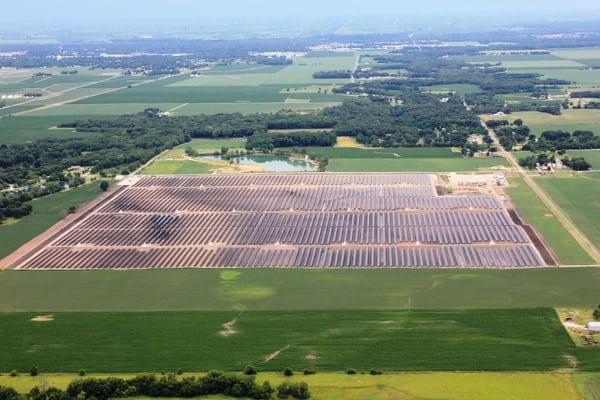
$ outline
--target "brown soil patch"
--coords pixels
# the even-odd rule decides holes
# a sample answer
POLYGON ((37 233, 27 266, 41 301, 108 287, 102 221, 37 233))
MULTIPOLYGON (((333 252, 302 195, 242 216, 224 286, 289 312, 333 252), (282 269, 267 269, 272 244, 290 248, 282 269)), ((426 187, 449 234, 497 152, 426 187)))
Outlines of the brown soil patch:
POLYGON ((288 345, 287 345, 282 348, 266 356, 262 362, 263 363, 269 362, 270 361, 276 358, 282 352, 286 350, 292 346, 288 345))
POLYGON ((222 330, 218 332, 219 335, 225 337, 229 337, 235 335, 239 333, 235 328, 235 324, 237 323, 237 320, 241 313, 232 320, 223 324, 222 325, 222 330))
POLYGON ((54 316, 52 315, 39 315, 41 316, 37 316, 30 319, 30 321, 35 322, 49 322, 54 320, 54 316))

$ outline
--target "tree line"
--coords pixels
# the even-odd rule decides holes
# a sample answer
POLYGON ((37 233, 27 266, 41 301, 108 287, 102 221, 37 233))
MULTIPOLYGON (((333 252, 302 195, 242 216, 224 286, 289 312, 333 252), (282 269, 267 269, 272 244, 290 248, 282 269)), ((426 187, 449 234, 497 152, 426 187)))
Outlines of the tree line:
POLYGON ((131 379, 111 378, 86 378, 76 380, 70 383, 65 391, 54 387, 44 388, 36 387, 30 390, 27 394, 23 395, 11 388, 0 386, 0 400, 104 400, 145 396, 167 398, 175 397, 188 398, 212 395, 221 395, 239 398, 241 397, 262 400, 272 399, 276 394, 278 398, 306 399, 310 398, 310 392, 307 384, 303 382, 285 382, 274 389, 267 380, 261 384, 257 383, 254 376, 246 376, 216 371, 212 371, 201 377, 184 377, 180 379, 171 374, 158 377, 154 375, 141 375, 131 379))

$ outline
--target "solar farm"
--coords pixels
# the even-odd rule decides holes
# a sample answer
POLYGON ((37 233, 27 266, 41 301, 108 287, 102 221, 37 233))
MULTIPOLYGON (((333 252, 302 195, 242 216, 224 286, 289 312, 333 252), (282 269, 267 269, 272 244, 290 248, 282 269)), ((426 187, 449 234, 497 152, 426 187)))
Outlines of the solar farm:
POLYGON ((523 268, 545 266, 544 260, 524 229, 515 222, 497 196, 483 194, 439 195, 436 190, 436 176, 428 174, 285 174, 221 175, 186 177, 149 176, 130 181, 30 250, 10 266, 16 269, 110 269, 216 267, 291 267, 336 268, 434 267, 523 268))

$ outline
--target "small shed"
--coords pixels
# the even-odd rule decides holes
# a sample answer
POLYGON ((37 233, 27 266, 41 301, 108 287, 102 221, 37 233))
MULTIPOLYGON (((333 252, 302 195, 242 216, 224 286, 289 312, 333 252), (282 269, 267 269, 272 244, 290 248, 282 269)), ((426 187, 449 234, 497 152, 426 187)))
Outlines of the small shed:
POLYGON ((588 322, 586 326, 587 330, 593 332, 600 332, 600 322, 588 322))

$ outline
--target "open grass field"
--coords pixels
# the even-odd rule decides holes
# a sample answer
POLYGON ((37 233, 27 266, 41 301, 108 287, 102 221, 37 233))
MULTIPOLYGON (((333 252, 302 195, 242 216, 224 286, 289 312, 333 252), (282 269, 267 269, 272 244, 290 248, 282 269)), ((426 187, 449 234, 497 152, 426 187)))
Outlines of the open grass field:
MULTIPOLYGON (((421 373, 399 373, 376 376, 366 375, 349 375, 341 373, 322 373, 308 376, 300 375, 286 378, 277 373, 259 373, 256 380, 260 382, 267 380, 275 386, 284 381, 303 381, 309 384, 313 399, 318 400, 388 400, 392 399, 411 400, 507 400, 530 400, 534 399, 557 400, 576 400, 580 399, 577 389, 586 387, 598 379, 598 374, 584 373, 574 375, 555 373, 449 373, 443 372, 421 373)), ((13 387, 21 393, 25 393, 44 382, 48 385, 64 389, 71 381, 80 378, 73 374, 42 374, 37 377, 21 376, 16 377, 0 376, 0 385, 13 387)), ((202 397, 208 400, 225 399, 225 397, 202 397)), ((130 378, 128 374, 118 374, 119 377, 130 378)), ((592 397, 584 397, 585 400, 597 400, 592 397)), ((89 375, 102 378, 107 375, 89 375)), ((138 398, 138 400, 148 400, 148 398, 138 398)), ((183 374, 187 376, 194 374, 183 374)))
POLYGON ((536 197, 534 193, 524 182, 521 178, 511 178, 511 187, 507 188, 507 192, 510 196, 520 215, 525 218, 526 222, 533 225, 555 252, 557 255, 561 264, 572 265, 592 264, 594 262, 590 257, 579 245, 575 240, 564 228, 543 203, 536 197))
POLYGON ((312 368, 323 371, 338 371, 353 367, 359 370, 378 369, 397 371, 482 371, 543 371, 570 367, 565 355, 572 354, 573 344, 552 309, 529 309, 507 310, 492 310, 398 311, 350 311, 188 312, 136 313, 55 313, 45 322, 32 322, 37 313, 14 313, 0 314, 1 337, 0 357, 7 369, 26 370, 34 365, 47 372, 75 372, 82 368, 91 372, 135 372, 184 369, 190 371, 205 371, 211 369, 240 370, 249 363, 267 371, 279 371, 288 366, 295 369, 312 368))
POLYGON ((266 269, 199 269, 104 271, 0 271, 0 312, 23 311, 49 312, 70 311, 152 311, 185 310, 220 311, 235 310, 364 310, 387 309, 460 309, 556 307, 588 308, 597 306, 600 289, 600 268, 561 268, 526 270, 463 270, 459 269, 397 270, 354 270, 266 269))
POLYGON ((543 177, 537 178, 538 183, 567 214, 571 219, 598 248, 600 245, 600 173, 588 173, 574 177, 543 177))
POLYGON ((216 166, 205 163, 188 160, 156 160, 147 167, 142 170, 142 174, 147 175, 190 175, 211 173, 215 168, 216 166))
POLYGON ((29 215, 20 219, 14 223, 2 225, 0 225, 0 259, 6 256, 19 247, 43 232, 65 216, 70 206, 79 206, 91 200, 101 192, 97 183, 91 183, 72 190, 62 192, 52 195, 33 200, 33 212, 29 215))

